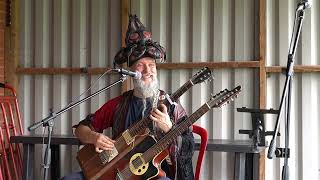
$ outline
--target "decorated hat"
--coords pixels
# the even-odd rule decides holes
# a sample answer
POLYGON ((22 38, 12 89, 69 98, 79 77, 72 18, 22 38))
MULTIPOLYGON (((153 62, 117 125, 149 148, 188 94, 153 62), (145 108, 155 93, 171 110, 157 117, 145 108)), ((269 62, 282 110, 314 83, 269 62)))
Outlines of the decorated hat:
POLYGON ((152 40, 151 37, 151 32, 147 30, 143 24, 141 22, 136 15, 129 15, 129 22, 125 40, 126 46, 121 48, 117 53, 114 58, 114 66, 120 65, 127 62, 127 66, 131 67, 130 66, 140 59, 146 57, 150 57, 155 59, 156 60, 160 60, 160 62, 164 62, 165 60, 166 53, 165 52, 165 48, 161 46, 158 42, 152 40))

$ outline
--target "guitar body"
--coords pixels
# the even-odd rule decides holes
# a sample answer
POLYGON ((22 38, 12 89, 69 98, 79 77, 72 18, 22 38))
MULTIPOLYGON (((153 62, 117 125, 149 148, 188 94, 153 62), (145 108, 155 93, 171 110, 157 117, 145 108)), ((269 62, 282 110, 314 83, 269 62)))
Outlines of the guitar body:
POLYGON ((85 177, 89 178, 95 174, 101 169, 103 168, 103 165, 100 160, 99 155, 95 150, 95 146, 91 144, 87 144, 78 152, 77 159, 82 170, 85 175, 85 177))
MULTIPOLYGON (((119 153, 109 162, 105 164, 103 164, 99 156, 99 153, 96 152, 95 149, 94 145, 90 144, 85 145, 78 153, 77 155, 77 159, 86 179, 96 179, 103 174, 104 174, 108 175, 109 179, 111 177, 115 177, 115 175, 117 171, 117 165, 120 160, 131 151, 135 144, 139 144, 141 142, 147 137, 150 137, 146 135, 142 136, 138 136, 136 137, 134 142, 133 142, 132 146, 121 146, 118 150, 119 153)), ((112 178, 110 179, 114 179, 116 178, 112 178)))
MULTIPOLYGON (((138 168, 134 168, 130 170, 129 166, 133 164, 133 160, 137 158, 139 158, 139 154, 142 154, 147 150, 152 147, 152 145, 156 144, 157 141, 151 136, 147 136, 145 139, 123 158, 117 163, 117 169, 112 171, 117 174, 117 179, 139 180, 154 179, 160 176, 166 176, 165 172, 161 170, 161 163, 169 153, 168 152, 167 150, 163 151, 158 155, 153 160, 138 168)), ((110 173, 103 175, 101 178, 103 179, 109 177, 110 173)))

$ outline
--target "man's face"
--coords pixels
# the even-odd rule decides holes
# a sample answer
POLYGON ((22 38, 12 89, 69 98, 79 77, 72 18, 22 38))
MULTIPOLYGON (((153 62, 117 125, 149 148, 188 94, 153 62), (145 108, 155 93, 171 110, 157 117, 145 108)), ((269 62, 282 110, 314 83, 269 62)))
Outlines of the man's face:
POLYGON ((135 62, 131 67, 131 69, 134 71, 138 71, 142 74, 141 81, 143 81, 145 85, 149 85, 150 84, 155 80, 157 76, 157 72, 155 60, 153 58, 149 57, 145 57, 135 62))

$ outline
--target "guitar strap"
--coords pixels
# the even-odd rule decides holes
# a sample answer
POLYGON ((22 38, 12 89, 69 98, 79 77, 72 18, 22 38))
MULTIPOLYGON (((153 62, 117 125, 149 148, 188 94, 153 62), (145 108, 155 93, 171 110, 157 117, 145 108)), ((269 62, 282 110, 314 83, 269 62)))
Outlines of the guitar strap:
POLYGON ((113 122, 112 133, 113 139, 117 138, 125 129, 125 121, 129 104, 132 100, 133 96, 133 90, 130 90, 122 94, 123 98, 123 100, 118 104, 116 109, 115 114, 120 116, 114 116, 113 122))

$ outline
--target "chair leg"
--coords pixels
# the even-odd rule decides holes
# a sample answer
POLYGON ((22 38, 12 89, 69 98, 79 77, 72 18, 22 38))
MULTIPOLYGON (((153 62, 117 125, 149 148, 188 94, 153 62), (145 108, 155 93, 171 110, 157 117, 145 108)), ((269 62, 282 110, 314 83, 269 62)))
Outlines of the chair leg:
POLYGON ((2 132, 2 128, 0 125, 0 144, 3 151, 2 152, 3 154, 1 162, 1 167, 3 167, 4 173, 3 171, 2 175, 7 178, 3 178, 6 179, 11 180, 11 176, 10 169, 8 161, 8 157, 6 152, 5 143, 4 145, 4 140, 2 132))

